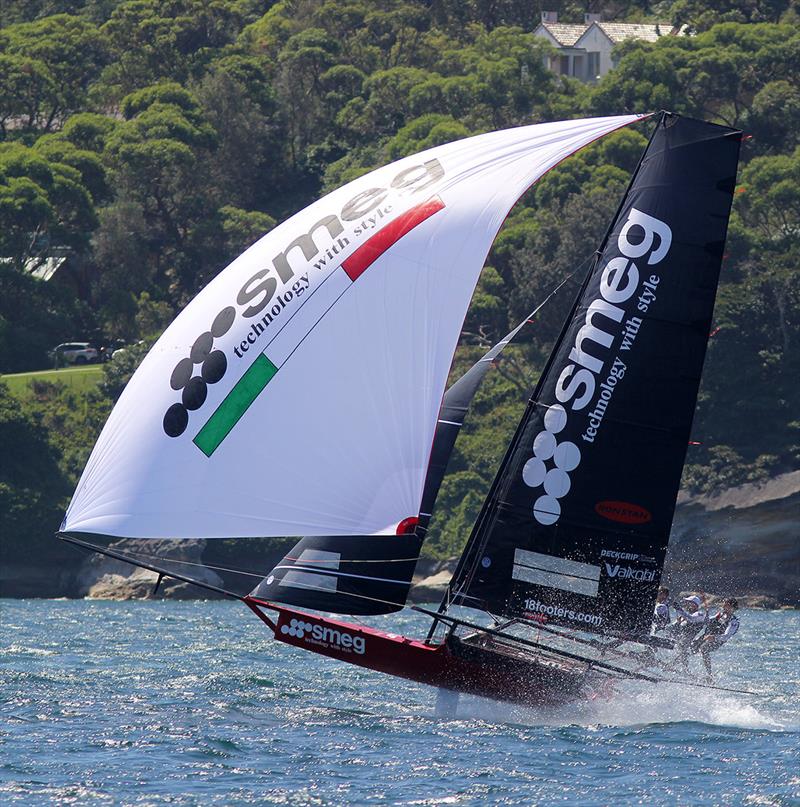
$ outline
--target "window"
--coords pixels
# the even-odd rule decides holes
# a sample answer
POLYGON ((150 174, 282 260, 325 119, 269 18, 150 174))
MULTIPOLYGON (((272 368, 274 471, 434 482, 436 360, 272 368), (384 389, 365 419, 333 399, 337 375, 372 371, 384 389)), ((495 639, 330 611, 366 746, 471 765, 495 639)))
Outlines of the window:
POLYGON ((600 73, 600 52, 588 52, 587 74, 587 78, 592 81, 598 78, 600 73))

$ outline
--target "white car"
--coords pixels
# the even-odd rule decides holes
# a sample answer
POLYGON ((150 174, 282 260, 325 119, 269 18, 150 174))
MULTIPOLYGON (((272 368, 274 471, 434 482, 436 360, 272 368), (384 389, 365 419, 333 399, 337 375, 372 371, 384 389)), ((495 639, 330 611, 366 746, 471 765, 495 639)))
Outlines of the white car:
POLYGON ((63 343, 55 347, 51 352, 51 356, 59 361, 59 363, 72 364, 85 364, 97 362, 99 358, 99 354, 96 348, 92 347, 88 342, 73 342, 71 343, 63 343))

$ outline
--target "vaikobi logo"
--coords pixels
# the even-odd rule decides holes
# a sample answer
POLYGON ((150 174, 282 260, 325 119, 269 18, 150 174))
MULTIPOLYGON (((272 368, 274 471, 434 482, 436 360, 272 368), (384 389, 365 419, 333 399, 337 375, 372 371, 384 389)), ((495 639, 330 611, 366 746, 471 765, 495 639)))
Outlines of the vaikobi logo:
POLYGON ((365 637, 355 636, 350 633, 319 624, 314 624, 296 619, 291 619, 290 623, 281 627, 280 633, 315 644, 319 644, 326 647, 330 647, 347 652, 354 652, 362 656, 365 652, 365 637))
POLYGON ((635 580, 639 582, 653 582, 655 579, 655 570, 649 570, 635 569, 629 566, 623 567, 618 564, 613 565, 605 562, 606 571, 609 577, 614 578, 630 580, 635 580))

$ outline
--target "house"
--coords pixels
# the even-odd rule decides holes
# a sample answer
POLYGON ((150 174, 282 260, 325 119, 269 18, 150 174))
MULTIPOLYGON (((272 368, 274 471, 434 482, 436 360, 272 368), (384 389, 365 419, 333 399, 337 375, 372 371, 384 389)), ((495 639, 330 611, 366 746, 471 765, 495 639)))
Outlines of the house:
MULTIPOLYGON (((51 247, 37 255, 26 259, 20 268, 23 273, 39 281, 68 288, 76 295, 82 299, 88 299, 88 265, 68 247, 58 246, 51 247)), ((16 265, 14 259, 7 257, 0 257, 0 265, 9 266, 12 270, 16 265)))
POLYGON ((557 49, 557 55, 545 58, 545 66, 556 74, 574 77, 587 82, 594 82, 610 71, 614 65, 612 50, 614 46, 627 39, 633 38, 655 43, 661 36, 673 36, 684 32, 670 23, 631 23, 603 22, 600 14, 585 14, 583 24, 558 23, 558 12, 542 11, 542 21, 535 30, 534 35, 543 38, 557 49))

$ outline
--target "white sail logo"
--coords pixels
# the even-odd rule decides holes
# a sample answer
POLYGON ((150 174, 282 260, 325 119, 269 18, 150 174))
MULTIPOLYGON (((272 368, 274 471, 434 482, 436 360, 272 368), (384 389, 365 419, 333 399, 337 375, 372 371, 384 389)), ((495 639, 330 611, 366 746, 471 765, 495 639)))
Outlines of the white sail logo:
POLYGON ((534 456, 525 463, 522 474, 525 484, 533 488, 543 485, 545 492, 534 504, 534 516, 538 522, 545 525, 554 524, 560 514, 560 506, 558 500, 568 493, 571 485, 569 473, 580 464, 581 456, 578 446, 574 442, 566 441, 559 443, 555 435, 562 431, 567 422, 567 414, 563 406, 556 404, 548 408, 544 418, 545 429, 536 436, 533 445, 534 456), (548 469, 549 461, 555 466, 548 469))
MULTIPOLYGON (((571 484, 569 473, 580 465, 581 453, 576 444, 568 441, 559 443, 555 435, 566 428, 568 417, 564 404, 569 404, 573 412, 585 409, 594 398, 599 374, 603 371, 615 338, 613 324, 622 323, 627 311, 621 306, 629 301, 639 287, 640 273, 635 260, 647 257, 647 265, 659 264, 666 257, 672 242, 672 231, 666 223, 632 207, 617 239, 617 245, 621 255, 607 260, 599 279, 599 295, 587 306, 584 324, 578 329, 569 356, 570 363, 563 368, 555 384, 555 398, 560 402, 549 406, 544 417, 544 428, 533 440, 533 457, 525 463, 522 473, 524 484, 534 488, 543 486, 545 495, 539 496, 533 504, 533 516, 542 526, 557 523, 561 513, 560 499, 568 494, 571 484), (552 460, 555 467, 550 468, 545 464, 552 460), (613 323, 608 331, 605 321, 613 323), (595 355, 599 348, 602 357, 595 355), (589 352, 589 345, 593 345, 593 352, 589 352)), ((618 358, 614 363, 601 396, 603 400, 602 410, 592 413, 599 425, 616 385, 624 376, 627 366, 618 358)), ((638 312, 645 313, 655 296, 649 287, 637 303, 638 312)), ((598 429, 596 424, 585 440, 593 442, 598 429)), ((659 283, 659 278, 653 274, 650 278, 652 289, 659 283)))

